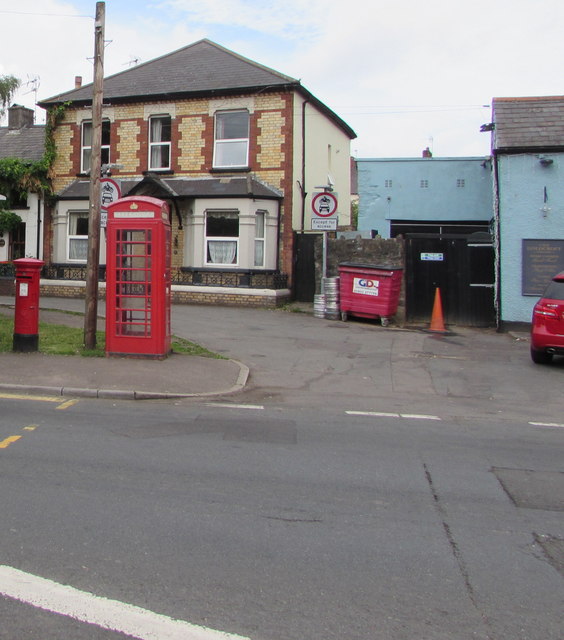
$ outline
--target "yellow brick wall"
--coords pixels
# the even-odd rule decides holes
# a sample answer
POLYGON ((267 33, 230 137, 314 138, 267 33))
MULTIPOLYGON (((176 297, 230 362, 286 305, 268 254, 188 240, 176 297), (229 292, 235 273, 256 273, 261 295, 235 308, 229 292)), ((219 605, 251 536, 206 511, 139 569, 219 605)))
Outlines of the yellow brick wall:
POLYGON ((134 173, 139 170, 137 153, 139 144, 138 141, 138 136, 141 130, 140 126, 136 120, 120 120, 117 127, 118 133, 117 155, 116 162, 124 167, 120 170, 124 173, 134 173))
POLYGON ((256 96, 255 100, 255 104, 256 110, 281 110, 285 108, 285 101, 283 97, 279 95, 273 94, 262 94, 256 96))
POLYGON ((55 192, 58 192, 73 182, 76 177, 73 173, 73 165, 72 161, 73 149, 73 131, 70 123, 64 122, 57 127, 55 134, 56 156, 52 171, 54 177, 53 184, 55 192))
MULTIPOLYGON (((214 140, 203 138, 210 115, 210 100, 206 99, 181 100, 174 104, 175 118, 179 132, 178 146, 180 151, 178 170, 191 176, 206 175, 205 158, 206 144, 208 155, 214 140)), ((283 112, 287 103, 282 95, 258 95, 253 98, 259 133, 257 174, 266 169, 277 172, 282 169, 285 157, 282 147, 285 124, 283 112)), ((141 129, 140 125, 146 116, 145 109, 155 105, 149 102, 128 105, 117 105, 110 107, 113 126, 112 161, 124 165, 124 169, 114 172, 116 176, 138 175, 147 168, 139 165, 138 153, 140 144, 147 142, 140 140, 141 129)), ((58 193, 76 179, 77 163, 72 162, 73 153, 80 154, 80 140, 73 137, 80 134, 77 111, 69 108, 55 132, 57 155, 54 166, 54 190, 58 193)), ((268 173, 268 182, 278 188, 282 185, 277 174, 268 173)))
POLYGON ((283 127, 285 123, 285 119, 280 112, 269 112, 261 113, 258 119, 258 125, 260 132, 257 139, 260 151, 257 155, 257 159, 261 167, 268 167, 277 168, 282 167, 285 159, 285 155, 282 150, 282 145, 284 141, 283 132, 283 127))
POLYGON ((179 164, 181 171, 185 171, 190 173, 203 171, 204 167, 204 153, 206 142, 204 138, 205 123, 202 116, 186 116, 181 118, 179 129, 180 136, 179 145, 180 151, 179 164))

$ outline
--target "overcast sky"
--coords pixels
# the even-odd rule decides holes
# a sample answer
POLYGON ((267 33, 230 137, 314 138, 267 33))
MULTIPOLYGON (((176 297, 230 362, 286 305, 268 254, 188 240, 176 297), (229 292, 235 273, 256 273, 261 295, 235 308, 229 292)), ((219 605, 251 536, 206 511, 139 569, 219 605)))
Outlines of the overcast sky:
MULTIPOLYGON (((490 134, 480 132, 480 126, 490 121, 492 97, 564 94, 562 64, 564 57, 564 0, 106 0, 105 76, 121 72, 137 61, 144 62, 205 38, 301 81, 304 86, 337 113, 356 131, 358 138, 351 143, 351 153, 358 157, 418 157, 428 145, 436 157, 488 155, 490 148, 490 134)), ((14 75, 24 82, 14 101, 33 108, 36 96, 42 100, 74 87, 74 76, 82 75, 86 84, 93 81, 93 65, 95 0, 0 0, 0 75, 14 75)), ((37 109, 37 122, 44 122, 43 111, 37 109)))

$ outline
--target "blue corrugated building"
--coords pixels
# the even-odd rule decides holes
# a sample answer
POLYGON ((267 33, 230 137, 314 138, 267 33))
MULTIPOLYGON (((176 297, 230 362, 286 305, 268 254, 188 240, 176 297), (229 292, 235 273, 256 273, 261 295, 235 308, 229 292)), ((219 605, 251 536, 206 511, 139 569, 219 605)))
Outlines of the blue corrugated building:
POLYGON ((489 231, 493 213, 491 161, 489 157, 454 157, 434 158, 426 149, 421 158, 373 158, 357 160, 359 200, 358 230, 387 238, 408 233, 453 234, 467 234, 479 231, 489 231))

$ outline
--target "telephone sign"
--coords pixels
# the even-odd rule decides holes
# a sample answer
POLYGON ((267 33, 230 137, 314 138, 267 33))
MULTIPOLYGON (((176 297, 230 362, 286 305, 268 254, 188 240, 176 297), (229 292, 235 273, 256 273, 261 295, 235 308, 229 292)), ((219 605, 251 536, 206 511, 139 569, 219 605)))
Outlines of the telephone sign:
POLYGON ((312 208, 314 215, 326 218, 333 216, 336 212, 338 203, 336 195, 330 192, 321 192, 315 194, 312 199, 312 208))

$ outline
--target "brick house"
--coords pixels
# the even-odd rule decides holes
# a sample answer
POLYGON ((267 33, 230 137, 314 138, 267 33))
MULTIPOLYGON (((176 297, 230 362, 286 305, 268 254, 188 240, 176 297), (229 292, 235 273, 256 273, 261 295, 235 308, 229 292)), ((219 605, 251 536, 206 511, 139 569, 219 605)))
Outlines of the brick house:
MULTIPOLYGON (((203 40, 105 79, 102 134, 102 166, 111 167, 111 176, 120 184, 122 195, 152 195, 170 203, 173 238, 172 262, 177 300, 213 302, 216 284, 217 301, 239 303, 226 294, 226 287, 245 287, 249 297, 253 288, 265 291, 256 304, 269 304, 288 294, 292 286, 294 233, 310 230, 311 199, 316 186, 331 185, 340 196, 340 225, 350 223, 350 142, 356 134, 343 120, 305 89, 299 81, 243 57, 208 40, 203 40), (207 285, 204 299, 201 285, 207 285)), ((54 278, 64 279, 80 273, 86 262, 90 158, 92 85, 82 86, 78 81, 74 89, 38 103, 47 110, 65 104, 64 113, 54 133, 58 154, 52 171, 56 201, 49 214, 44 254, 54 278)), ((105 263, 103 246, 99 263, 105 263)))

